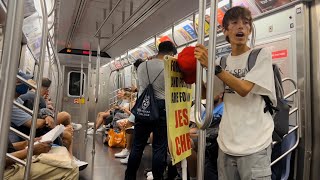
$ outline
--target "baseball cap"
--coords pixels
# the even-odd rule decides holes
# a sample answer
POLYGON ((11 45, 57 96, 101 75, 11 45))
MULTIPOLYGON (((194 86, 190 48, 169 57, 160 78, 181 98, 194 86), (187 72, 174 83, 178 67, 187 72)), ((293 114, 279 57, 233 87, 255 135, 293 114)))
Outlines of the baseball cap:
POLYGON ((196 79, 196 65, 197 61, 195 57, 194 58, 194 53, 195 47, 190 46, 185 48, 178 54, 178 58, 177 61, 180 69, 183 74, 184 78, 183 76, 184 81, 188 84, 192 84, 195 83, 196 79))

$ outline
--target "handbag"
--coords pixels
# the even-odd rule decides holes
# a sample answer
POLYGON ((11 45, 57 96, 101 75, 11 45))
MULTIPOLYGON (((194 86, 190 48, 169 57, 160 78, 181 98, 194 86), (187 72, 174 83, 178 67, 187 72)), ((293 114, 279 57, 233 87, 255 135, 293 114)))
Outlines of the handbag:
POLYGON ((109 147, 117 147, 124 148, 126 147, 126 143, 125 130, 122 130, 118 132, 113 129, 110 129, 108 132, 107 140, 109 147))

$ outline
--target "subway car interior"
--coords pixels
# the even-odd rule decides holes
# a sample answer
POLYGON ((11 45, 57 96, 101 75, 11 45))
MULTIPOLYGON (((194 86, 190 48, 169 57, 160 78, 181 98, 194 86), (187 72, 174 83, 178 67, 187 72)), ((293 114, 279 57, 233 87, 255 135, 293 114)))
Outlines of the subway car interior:
MULTIPOLYGON (((0 179, 70 179, 95 180, 106 179, 114 180, 131 179, 125 176, 131 148, 136 141, 135 124, 130 121, 130 115, 139 91, 139 64, 158 57, 159 44, 170 41, 178 51, 173 58, 178 58, 179 54, 184 48, 201 44, 209 49, 209 62, 229 54, 233 50, 224 35, 223 20, 225 13, 233 7, 240 6, 250 10, 253 18, 252 30, 246 45, 251 48, 266 48, 270 50, 272 63, 278 65, 282 79, 284 99, 290 105, 288 131, 278 142, 273 138, 270 179, 279 179, 316 180, 320 179, 320 105, 320 0, 123 0, 0 0, 0 150, 1 154, 0 179), (281 149, 279 154, 274 155, 277 145, 281 149), (24 100, 27 95, 32 95, 32 100, 24 100), (41 127, 47 131, 39 136, 41 127), (114 142, 115 135, 120 141, 114 142)), ((162 179, 200 179, 219 179, 205 175, 207 157, 205 153, 208 143, 205 136, 206 128, 199 123, 194 123, 200 135, 197 144, 198 151, 196 155, 180 163, 173 165, 168 151, 162 179)), ((136 179, 156 179, 153 158, 155 154, 152 133, 142 154, 141 163, 137 166, 136 179)), ((215 98, 212 93, 208 92, 205 100, 200 101, 202 82, 209 83, 215 77, 198 62, 196 83, 192 84, 192 99, 204 105, 211 99, 215 98)))

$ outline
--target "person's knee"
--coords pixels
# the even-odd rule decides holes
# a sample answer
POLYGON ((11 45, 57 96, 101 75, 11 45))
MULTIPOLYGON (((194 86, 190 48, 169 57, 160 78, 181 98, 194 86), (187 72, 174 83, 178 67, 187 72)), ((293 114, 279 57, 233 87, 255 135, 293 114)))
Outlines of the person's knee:
POLYGON ((71 124, 71 115, 67 112, 63 111, 63 112, 58 113, 57 120, 58 122, 56 123, 61 124, 65 126, 66 126, 70 124, 71 124))
POLYGON ((105 112, 99 112, 98 115, 98 117, 102 117, 104 113, 105 112))

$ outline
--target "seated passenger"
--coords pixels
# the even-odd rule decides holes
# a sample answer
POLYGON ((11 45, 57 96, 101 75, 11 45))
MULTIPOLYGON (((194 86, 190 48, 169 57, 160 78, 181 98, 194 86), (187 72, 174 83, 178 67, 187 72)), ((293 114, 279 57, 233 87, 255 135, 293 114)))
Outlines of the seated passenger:
MULTIPOLYGON (((71 169, 56 167, 46 164, 39 162, 33 162, 31 166, 30 175, 30 179, 34 180, 35 179, 52 179, 71 180, 75 180, 79 178, 79 169, 76 165, 72 165, 71 169)), ((6 158, 4 177, 5 180, 14 180, 23 179, 25 170, 24 166, 19 165, 10 159, 6 158)), ((12 144, 8 138, 8 146, 7 153, 9 153, 13 156, 22 160, 24 160, 27 156, 27 141, 19 142, 12 144)), ((51 142, 42 142, 34 146, 33 154, 38 155, 42 153, 48 153, 51 148, 51 142)))
MULTIPOLYGON (((107 125, 113 121, 116 115, 117 115, 116 121, 117 120, 127 118, 128 118, 131 113, 129 110, 130 106, 128 98, 129 100, 132 93, 122 90, 123 89, 119 90, 117 94, 117 98, 121 100, 119 105, 116 105, 109 109, 103 112, 99 112, 96 119, 96 132, 100 132, 104 130, 103 126, 102 128, 101 126, 102 124, 107 125), (125 117, 120 114, 117 113, 125 113, 125 117)), ((93 128, 89 128, 87 132, 88 136, 89 135, 93 134, 94 130, 93 128)))
MULTIPOLYGON (((65 127, 65 129, 61 136, 63 139, 57 138, 54 143, 58 145, 64 145, 68 150, 72 157, 73 132, 73 128, 71 124, 71 117, 69 113, 65 112, 60 112, 57 117, 57 124, 63 124, 65 127)), ((32 116, 27 113, 19 108, 17 106, 13 105, 11 117, 11 126, 15 128, 28 136, 30 134, 30 130, 32 123, 32 116)), ((56 126, 52 117, 53 116, 52 112, 45 108, 42 108, 38 116, 36 127, 36 137, 39 137, 50 131, 50 130, 56 126)), ((15 97, 17 102, 24 105, 24 102, 19 96, 26 93, 28 89, 28 86, 24 84, 17 80, 16 93, 15 97)), ((9 138, 11 142, 18 142, 22 140, 21 138, 12 132, 9 133, 9 138)), ((85 168, 88 164, 79 160, 75 159, 75 163, 77 163, 81 168, 85 168)), ((19 75, 26 79, 28 79, 31 77, 19 71, 19 75)), ((34 101, 27 98, 28 103, 29 107, 33 107, 34 101)), ((32 93, 28 95, 31 97, 32 93)))
MULTIPOLYGON (((54 113, 54 109, 51 101, 48 101, 49 95, 49 89, 51 85, 51 80, 47 78, 43 78, 42 80, 41 87, 41 93, 39 105, 40 112, 43 111, 48 115, 48 109, 51 113, 50 114, 52 117, 54 113)), ((19 98, 23 101, 23 105, 27 107, 32 110, 33 110, 33 107, 36 94, 34 89, 31 89, 26 93, 19 96, 19 98)), ((71 118, 69 119, 59 119, 59 117, 65 117, 63 116, 58 116, 57 123, 58 124, 62 124, 65 126, 67 126, 71 124, 74 130, 79 130, 83 127, 82 126, 81 124, 76 124, 71 122, 71 118)))
MULTIPOLYGON (((214 119, 210 125, 206 132, 207 136, 206 142, 207 142, 206 150, 204 179, 211 179, 216 180, 218 179, 217 166, 218 149, 218 145, 216 141, 216 138, 218 134, 217 127, 221 119, 223 112, 223 94, 220 94, 214 98, 214 109, 213 111, 214 119)), ((190 130, 191 141, 192 147, 192 155, 187 158, 188 164, 188 170, 190 175, 190 179, 196 179, 197 176, 196 171, 197 162, 197 158, 198 138, 197 139, 198 133, 198 129, 196 126, 190 130)), ((203 118, 205 115, 205 110, 202 115, 203 118)), ((191 117, 190 120, 191 122, 191 117)))
POLYGON ((119 120, 117 123, 120 128, 121 129, 125 129, 126 131, 126 147, 120 152, 115 154, 115 157, 118 158, 125 158, 120 160, 120 162, 123 164, 127 164, 129 157, 132 146, 134 135, 133 133, 134 129, 134 122, 135 118, 133 114, 131 114, 128 119, 119 120))

